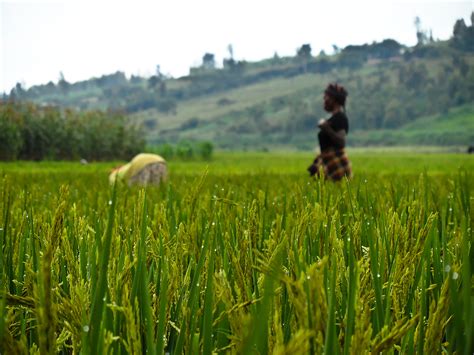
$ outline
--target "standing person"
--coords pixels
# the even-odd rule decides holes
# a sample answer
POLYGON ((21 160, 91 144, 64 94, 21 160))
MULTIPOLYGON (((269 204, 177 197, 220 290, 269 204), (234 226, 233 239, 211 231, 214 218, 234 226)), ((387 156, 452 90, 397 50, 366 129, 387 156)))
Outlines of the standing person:
POLYGON ((351 164, 345 152, 346 139, 349 129, 348 119, 345 113, 345 104, 348 94, 344 87, 336 83, 330 83, 324 91, 324 109, 332 116, 328 119, 323 119, 319 121, 318 126, 320 130, 318 134, 318 138, 320 147, 320 153, 315 159, 313 163, 308 169, 311 176, 319 176, 321 173, 326 179, 330 179, 334 181, 339 181, 345 176, 349 178, 352 176, 351 164))

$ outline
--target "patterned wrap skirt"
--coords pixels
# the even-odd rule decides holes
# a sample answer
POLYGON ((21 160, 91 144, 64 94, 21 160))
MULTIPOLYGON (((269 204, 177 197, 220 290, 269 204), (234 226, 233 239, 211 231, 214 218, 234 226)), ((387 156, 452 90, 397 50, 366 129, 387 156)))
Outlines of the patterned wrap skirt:
POLYGON ((327 179, 330 179, 334 181, 339 181, 345 177, 350 178, 352 177, 352 170, 350 161, 344 149, 330 149, 319 154, 314 160, 312 165, 308 169, 311 176, 323 176, 327 179))
POLYGON ((128 183, 129 186, 134 185, 145 186, 149 185, 153 185, 157 186, 163 181, 167 180, 167 168, 166 163, 162 162, 152 163, 148 164, 140 170, 134 175, 129 178, 128 183))

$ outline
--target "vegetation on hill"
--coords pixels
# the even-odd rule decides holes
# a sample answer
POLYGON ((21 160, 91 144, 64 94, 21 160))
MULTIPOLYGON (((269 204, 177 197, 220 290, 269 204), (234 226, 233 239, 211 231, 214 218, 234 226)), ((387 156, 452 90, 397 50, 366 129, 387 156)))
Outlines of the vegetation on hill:
POLYGON ((450 109, 447 114, 438 114, 422 117, 412 122, 406 124, 395 130, 384 129, 376 130, 360 130, 355 132, 349 137, 351 145, 362 146, 373 145, 409 145, 415 142, 419 145, 453 145, 466 146, 474 144, 474 103, 450 109))
POLYGON ((205 53, 201 67, 191 68, 189 76, 174 79, 165 77, 157 66, 156 74, 148 78, 133 76, 129 78, 120 72, 76 83, 68 83, 62 74, 57 85, 52 82, 25 90, 18 83, 7 99, 26 100, 82 110, 99 109, 117 111, 127 115, 145 128, 147 141, 152 144, 175 143, 181 140, 205 140, 214 142, 219 148, 259 148, 277 146, 290 146, 306 149, 314 145, 315 122, 326 115, 322 108, 322 91, 328 82, 337 81, 346 86, 349 92, 348 113, 353 144, 418 144, 419 135, 408 132, 412 123, 427 116, 445 120, 452 116, 450 110, 461 106, 465 107, 465 114, 473 119, 464 120, 465 128, 459 127, 459 133, 435 138, 433 144, 455 144, 472 142, 468 132, 474 130, 474 112, 471 104, 474 100, 474 42, 473 13, 470 27, 461 19, 454 24, 452 38, 448 41, 435 41, 422 30, 417 28, 418 45, 407 47, 391 39, 375 43, 336 49, 333 55, 320 54, 314 57, 309 44, 303 44, 292 57, 274 57, 254 63, 234 60, 231 48, 222 68, 217 69, 213 53, 205 53))

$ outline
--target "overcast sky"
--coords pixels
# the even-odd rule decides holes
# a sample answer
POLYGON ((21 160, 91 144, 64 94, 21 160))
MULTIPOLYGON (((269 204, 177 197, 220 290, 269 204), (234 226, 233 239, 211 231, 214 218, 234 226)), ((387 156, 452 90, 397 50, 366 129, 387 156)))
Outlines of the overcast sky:
POLYGON ((271 57, 276 52, 281 56, 294 55, 298 47, 305 43, 311 44, 314 55, 322 49, 331 54, 333 44, 343 47, 349 44, 360 44, 392 38, 406 45, 414 45, 416 41, 414 18, 419 15, 423 29, 432 29, 434 38, 449 39, 455 20, 463 17, 470 26, 470 15, 474 8, 474 1, 396 1, 272 0, 161 0, 107 1, 103 0, 69 1, 0 1, 0 91, 8 92, 18 81, 27 87, 52 81, 56 83, 61 71, 69 83, 116 72, 146 76, 152 75, 159 64, 163 73, 176 77, 188 74, 189 67, 199 65, 205 52, 214 53, 218 64, 228 55, 227 46, 232 43, 235 59, 253 61, 271 57))

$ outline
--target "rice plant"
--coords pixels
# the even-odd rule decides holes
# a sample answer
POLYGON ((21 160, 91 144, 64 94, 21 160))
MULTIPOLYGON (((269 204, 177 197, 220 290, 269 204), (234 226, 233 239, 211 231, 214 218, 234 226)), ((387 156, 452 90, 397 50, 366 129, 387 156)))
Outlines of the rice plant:
POLYGON ((374 353, 446 353, 471 354, 473 350, 474 315, 472 285, 473 254, 472 250, 474 185, 472 171, 464 170, 434 175, 424 173, 408 174, 360 173, 351 181, 334 184, 291 172, 213 173, 212 165, 207 171, 202 164, 194 174, 179 172, 186 163, 181 164, 165 186, 146 189, 108 186, 105 169, 91 169, 75 175, 67 168, 34 173, 26 169, 4 169, 1 179, 0 198, 0 353, 163 354, 202 353, 270 353, 349 354, 374 353))

